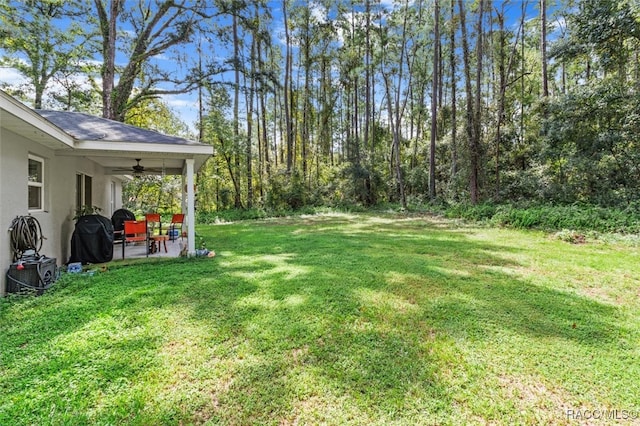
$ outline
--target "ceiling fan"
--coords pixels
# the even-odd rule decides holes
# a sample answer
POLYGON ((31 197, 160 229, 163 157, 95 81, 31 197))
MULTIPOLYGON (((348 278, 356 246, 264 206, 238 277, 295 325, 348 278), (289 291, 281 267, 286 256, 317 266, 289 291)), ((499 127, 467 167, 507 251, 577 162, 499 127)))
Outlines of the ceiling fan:
POLYGON ((140 177, 148 173, 155 174, 163 172, 163 168, 147 168, 140 164, 141 160, 140 158, 136 159, 135 158, 136 164, 129 168, 118 169, 114 169, 114 171, 124 172, 124 173, 133 175, 135 177, 140 177))

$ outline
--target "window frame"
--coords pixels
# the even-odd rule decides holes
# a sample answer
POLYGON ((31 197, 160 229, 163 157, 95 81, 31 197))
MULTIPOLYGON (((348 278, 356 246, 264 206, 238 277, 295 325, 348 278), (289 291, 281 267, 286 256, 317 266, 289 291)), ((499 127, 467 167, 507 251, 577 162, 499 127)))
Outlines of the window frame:
POLYGON ((32 154, 28 154, 27 175, 27 206, 29 212, 41 212, 45 211, 45 205, 44 207, 45 197, 45 159, 41 157, 32 154), (34 181, 30 180, 29 167, 32 161, 36 162, 40 164, 40 181, 34 181), (29 196, 31 188, 39 188, 39 206, 32 206, 29 201, 31 201, 29 196))
POLYGON ((80 211, 85 206, 93 207, 93 176, 82 172, 76 172, 76 211, 80 211), (87 194, 87 181, 91 182, 90 183, 90 187, 89 194, 87 194), (87 195, 91 196, 91 200, 87 204, 87 195), (80 183, 80 188, 78 184, 78 183, 80 183), (79 201, 81 203, 78 205, 79 201))

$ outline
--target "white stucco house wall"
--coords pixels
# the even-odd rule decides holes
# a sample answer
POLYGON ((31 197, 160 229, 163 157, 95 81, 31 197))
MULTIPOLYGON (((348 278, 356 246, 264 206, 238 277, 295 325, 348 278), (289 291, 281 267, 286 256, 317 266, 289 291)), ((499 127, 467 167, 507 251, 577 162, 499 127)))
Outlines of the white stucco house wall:
POLYGON ((128 177, 122 168, 135 165, 138 158, 146 168, 162 168, 164 174, 183 175, 183 205, 190 253, 195 253, 194 215, 194 174, 213 153, 212 146, 170 136, 82 113, 32 110, 0 90, 0 230, 5 237, 0 243, 0 297, 6 293, 6 273, 12 262, 13 254, 10 248, 9 229, 15 217, 29 215, 38 219, 45 239, 40 254, 56 258, 58 265, 66 263, 71 253, 70 243, 75 223, 73 219, 79 201, 100 207, 102 215, 109 217, 122 206, 122 184, 128 177), (90 203, 84 200, 90 197, 90 203))

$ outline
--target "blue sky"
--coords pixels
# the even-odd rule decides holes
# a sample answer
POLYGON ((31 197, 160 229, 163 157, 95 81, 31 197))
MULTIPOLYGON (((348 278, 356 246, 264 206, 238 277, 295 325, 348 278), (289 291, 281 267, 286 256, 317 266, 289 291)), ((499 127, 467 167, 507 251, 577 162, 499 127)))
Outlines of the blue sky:
MULTIPOLYGON (((190 128, 195 129, 198 113, 197 92, 177 95, 167 95, 162 98, 190 128)), ((284 46, 283 40, 282 1, 270 1, 269 5, 273 20, 271 34, 275 45, 284 46)), ((523 0, 513 0, 508 2, 506 9, 507 16, 512 25, 516 25, 520 18, 521 8, 523 4, 523 0)), ((0 67, 0 82, 14 85, 25 81, 15 70, 0 67)), ((153 59, 163 68, 180 73, 180 64, 174 61, 169 54, 159 56, 153 59)), ((538 16, 538 6, 539 0, 531 0, 526 3, 526 10, 527 20, 538 16)), ((188 58, 193 63, 196 59, 195 44, 182 49, 182 54, 188 58)), ((215 56, 222 58, 231 56, 225 47, 219 44, 215 44, 215 56)), ((229 73, 218 76, 220 80, 232 82, 233 74, 229 73)), ((380 3, 389 8, 393 7, 393 0, 384 0, 380 3)), ((504 3, 500 0, 493 0, 493 4, 497 9, 504 3)), ((118 56, 116 61, 123 65, 127 58, 118 56)), ((555 0, 548 0, 551 9, 555 0)), ((317 6, 313 6, 316 13, 320 13, 317 6)), ((313 5, 313 1, 307 3, 313 5)))
MULTIPOLYGON (((197 93, 168 96, 163 99, 172 107, 187 124, 194 128, 198 116, 197 93)), ((505 11, 508 20, 515 29, 519 23, 522 5, 526 6, 526 21, 538 17, 539 13, 539 0, 531 0, 527 1, 517 0, 510 0, 505 6, 505 11)), ((284 27, 282 19, 282 1, 270 1, 269 4, 273 20, 273 41, 284 48, 284 27)), ((382 0, 381 4, 387 8, 392 8, 395 0, 382 0)), ((233 81, 233 76, 231 73, 219 76, 221 80, 231 82, 233 81)), ((493 0, 493 6, 499 8, 503 5, 504 0, 493 0)), ((552 9, 554 5, 554 0, 548 0, 549 8, 552 9)), ((227 53, 223 48, 219 53, 227 53)))

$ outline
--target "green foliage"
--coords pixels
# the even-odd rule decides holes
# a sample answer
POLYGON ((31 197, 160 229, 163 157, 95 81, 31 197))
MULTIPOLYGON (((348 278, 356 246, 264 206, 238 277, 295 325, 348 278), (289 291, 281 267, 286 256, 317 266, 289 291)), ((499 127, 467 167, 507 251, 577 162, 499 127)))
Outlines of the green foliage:
MULTIPOLYGON (((524 170, 513 170, 502 174, 502 183, 500 195, 502 199, 516 203, 521 202, 534 202, 538 200, 544 200, 552 197, 554 188, 550 182, 552 174, 545 166, 538 165, 524 170)), ((559 191, 555 193, 556 197, 561 198, 561 194, 559 191)))
POLYGON ((228 209, 230 210, 210 211, 206 211, 198 210, 196 213, 196 221, 200 224, 212 224, 245 220, 251 220, 262 219, 268 217, 273 217, 277 216, 276 214, 271 212, 267 213, 264 209, 228 209))
POLYGON ((75 214, 72 220, 76 220, 81 217, 87 215, 91 215, 98 214, 103 210, 98 206, 84 205, 76 209, 75 214))
POLYGON ((476 221, 482 221, 490 219, 494 216, 497 210, 496 206, 492 204, 480 204, 476 205, 466 204, 454 204, 446 209, 445 213, 445 217, 452 218, 459 218, 476 221))
POLYGON ((571 94, 549 105, 549 118, 547 122, 547 145, 542 155, 551 179, 548 196, 565 203, 582 202, 611 206, 625 204, 637 199, 640 194, 640 147, 637 136, 640 132, 640 95, 618 80, 609 79, 576 90, 571 94))
POLYGON ((167 104, 159 98, 152 98, 141 101, 127 110, 125 123, 165 134, 189 139, 193 139, 193 137, 186 123, 185 124, 167 104))
POLYGON ((631 51, 625 46, 625 42, 630 39, 640 40, 640 20, 638 15, 634 14, 631 3, 627 1, 611 0, 601 0, 592 2, 585 2, 580 5, 577 13, 571 16, 570 21, 572 31, 573 41, 578 44, 582 44, 598 56, 604 70, 620 72, 619 77, 626 78, 621 75, 626 72, 624 68, 628 62, 631 51))
POLYGON ((268 183, 266 190, 266 194, 265 206, 269 209, 276 210, 299 209, 305 205, 308 197, 308 191, 305 186, 299 171, 295 170, 291 174, 281 171, 272 176, 268 183))
POLYGON ((93 43, 91 31, 87 31, 86 23, 92 19, 86 2, 77 0, 62 1, 35 0, 26 2, 22 1, 1 2, 0 7, 0 67, 8 67, 17 70, 28 82, 28 87, 11 91, 34 96, 31 100, 35 108, 39 109, 45 107, 43 95, 54 80, 64 87, 63 94, 57 98, 67 110, 78 107, 79 92, 91 92, 86 86, 81 88, 73 80, 79 80, 97 71, 87 63, 87 59, 93 55, 96 47, 93 43))
MULTIPOLYGON (((129 59, 110 75, 103 74, 103 82, 114 81, 112 96, 114 118, 170 134, 192 137, 189 130, 157 96, 187 91, 201 85, 203 142, 214 146, 216 154, 198 173, 198 210, 217 212, 250 204, 266 211, 281 212, 321 205, 356 209, 399 200, 393 131, 399 136, 399 166, 404 181, 403 192, 411 204, 425 203, 429 185, 428 153, 429 99, 433 49, 434 2, 371 2, 361 5, 342 2, 319 2, 313 13, 303 4, 287 2, 290 35, 301 50, 289 59, 272 39, 276 22, 266 2, 247 2, 197 2, 187 5, 145 3, 138 8, 125 2, 115 9, 114 23, 140 29, 117 42, 118 57, 129 59), (236 15, 240 40, 233 40, 231 22, 197 26, 202 16, 223 16, 236 15), (233 111, 236 89, 253 101, 251 118, 233 111), (238 56, 218 59, 212 46, 235 43, 238 56), (288 59, 300 77, 280 86, 288 59), (244 75, 240 87, 235 87, 224 77, 229 68, 244 75), (182 65, 178 71, 164 69, 160 55, 182 65), (280 172, 288 153, 292 160, 291 174, 280 172), (293 138, 284 137, 290 122, 293 138)), ((468 200, 471 163, 479 172, 480 200, 541 203, 591 204, 622 209, 640 197, 640 97, 637 54, 640 41, 640 11, 636 0, 602 0, 548 4, 559 25, 549 42, 550 97, 541 100, 540 19, 530 19, 525 3, 494 5, 492 26, 476 37, 472 30, 479 12, 478 2, 465 2, 467 41, 471 48, 470 75, 475 74, 477 40, 486 40, 483 71, 477 85, 484 103, 478 125, 482 128, 477 168, 467 139, 463 74, 461 17, 455 2, 440 3, 442 62, 435 178, 438 198, 453 203, 468 200), (456 172, 452 168, 454 130, 456 135, 456 172), (456 129, 452 128, 454 104, 457 112, 456 129)), ((40 94, 53 79, 65 89, 53 96, 61 108, 95 110, 97 93, 96 40, 108 26, 109 14, 88 13, 108 4, 104 1, 11 1, 0 3, 2 65, 13 67, 31 80, 28 87, 15 87, 11 92, 26 100, 34 90, 40 94), (79 75, 94 83, 91 90, 77 83, 79 75)), ((126 187, 125 206, 140 212, 150 209, 176 210, 177 202, 154 195, 153 182, 137 181, 126 187)), ((464 212, 481 218, 489 211, 464 212)), ((521 218, 523 224, 537 220, 521 218)))
POLYGON ((428 166, 424 165, 425 166, 420 165, 407 171, 405 180, 408 189, 414 194, 428 194, 429 186, 429 170, 428 166))
POLYGON ((631 205, 623 209, 584 205, 537 205, 520 207, 513 205, 479 204, 474 206, 467 204, 455 204, 445 209, 445 216, 451 218, 460 218, 468 220, 486 222, 493 225, 506 226, 524 229, 540 229, 550 231, 572 230, 577 231, 593 231, 609 233, 625 233, 630 234, 640 232, 640 210, 637 205, 631 205))
POLYGON ((154 212, 169 216, 173 213, 177 213, 182 211, 181 204, 182 191, 180 187, 181 178, 177 176, 163 176, 145 175, 127 182, 123 186, 123 207, 133 212, 137 216, 141 216, 149 212, 154 212))
POLYGON ((353 205, 372 206, 377 204, 378 200, 384 196, 385 190, 381 177, 375 170, 372 172, 368 169, 360 164, 346 162, 331 172, 329 178, 323 188, 324 197, 319 201, 323 204, 330 205, 335 207, 353 205))

